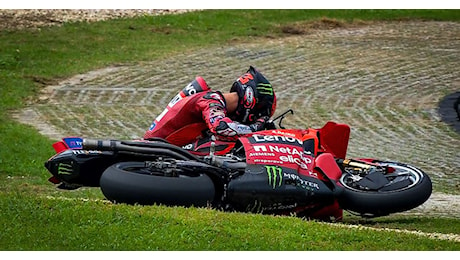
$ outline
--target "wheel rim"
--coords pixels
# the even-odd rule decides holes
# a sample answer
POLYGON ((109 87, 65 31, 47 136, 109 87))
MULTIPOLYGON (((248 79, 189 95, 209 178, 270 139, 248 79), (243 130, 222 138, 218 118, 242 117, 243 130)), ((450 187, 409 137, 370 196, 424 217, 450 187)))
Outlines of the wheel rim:
POLYGON ((395 163, 379 163, 383 166, 387 166, 393 168, 394 170, 392 173, 384 174, 385 178, 390 182, 377 190, 371 190, 361 186, 358 183, 363 177, 347 172, 340 177, 340 182, 345 188, 356 191, 365 192, 373 191, 376 192, 394 192, 409 189, 421 182, 423 175, 419 170, 408 166, 395 163), (408 184, 402 187, 397 186, 402 184, 406 183, 408 184), (398 188, 391 189, 391 186, 397 187, 398 188))

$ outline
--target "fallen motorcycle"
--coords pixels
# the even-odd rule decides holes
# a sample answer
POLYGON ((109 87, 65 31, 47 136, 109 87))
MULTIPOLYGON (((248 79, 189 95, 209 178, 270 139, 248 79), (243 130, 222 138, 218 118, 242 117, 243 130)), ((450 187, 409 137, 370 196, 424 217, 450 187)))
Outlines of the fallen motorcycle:
POLYGON ((253 212, 268 214, 285 214, 315 219, 338 221, 342 219, 344 210, 368 218, 383 216, 412 209, 424 203, 431 195, 432 183, 428 175, 416 167, 403 163, 367 158, 346 159, 350 130, 349 125, 329 122, 319 129, 284 129, 281 121, 293 110, 289 110, 273 120, 278 121, 279 128, 256 132, 231 143, 216 140, 212 136, 183 147, 178 147, 160 139, 126 141, 120 140, 99 140, 68 137, 52 145, 56 152, 44 165, 52 175, 49 180, 63 189, 73 189, 81 187, 100 187, 105 197, 112 202, 129 204, 209 207, 226 211, 253 212))

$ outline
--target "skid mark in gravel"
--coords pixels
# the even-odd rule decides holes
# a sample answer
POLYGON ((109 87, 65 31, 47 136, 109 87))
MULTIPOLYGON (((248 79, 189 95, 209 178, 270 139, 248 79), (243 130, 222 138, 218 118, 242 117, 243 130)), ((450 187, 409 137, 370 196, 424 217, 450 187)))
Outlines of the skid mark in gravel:
POLYGON ((284 121, 287 127, 320 127, 330 120, 348 124, 352 128, 348 157, 371 157, 406 162, 419 167, 432 177, 435 191, 448 188, 453 194, 460 194, 460 136, 448 125, 443 123, 438 112, 438 105, 442 98, 460 89, 460 27, 458 23, 446 22, 391 22, 372 25, 355 29, 337 29, 317 32, 307 35, 265 40, 261 42, 224 46, 182 54, 149 63, 111 67, 76 76, 45 89, 39 102, 16 114, 19 121, 34 125, 44 133, 56 139, 66 135, 76 135, 93 138, 106 138, 129 139, 141 137, 155 116, 160 113, 174 95, 198 75, 203 76, 213 89, 227 91, 234 80, 251 65, 258 67, 271 81, 277 91, 279 112, 292 107, 296 113, 284 121))

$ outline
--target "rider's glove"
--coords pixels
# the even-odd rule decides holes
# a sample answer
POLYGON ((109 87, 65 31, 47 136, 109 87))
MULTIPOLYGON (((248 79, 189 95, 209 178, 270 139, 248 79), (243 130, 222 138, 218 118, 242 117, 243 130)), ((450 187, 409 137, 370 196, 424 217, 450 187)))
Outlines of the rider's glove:
POLYGON ((276 126, 274 122, 270 120, 266 122, 265 125, 265 129, 270 130, 276 129, 276 126))
POLYGON ((250 129, 251 127, 252 132, 260 131, 266 129, 266 125, 269 120, 269 118, 268 116, 264 116, 256 120, 253 124, 249 125, 250 129))

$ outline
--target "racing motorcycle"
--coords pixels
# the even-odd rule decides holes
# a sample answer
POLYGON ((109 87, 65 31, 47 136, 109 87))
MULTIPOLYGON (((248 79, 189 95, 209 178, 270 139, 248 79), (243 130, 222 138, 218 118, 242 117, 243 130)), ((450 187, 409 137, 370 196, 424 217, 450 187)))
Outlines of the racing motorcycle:
POLYGON ((225 142, 217 140, 212 135, 182 147, 175 146, 162 139, 136 140, 102 140, 67 137, 53 144, 56 153, 44 165, 53 176, 48 180, 62 189, 75 189, 81 187, 99 187, 106 198, 112 202, 129 204, 209 207, 226 211, 233 211, 296 216, 327 221, 340 221, 343 216, 343 210, 368 218, 383 216, 412 209, 424 203, 431 195, 432 183, 428 175, 418 168, 404 163, 367 158, 346 158, 350 129, 348 125, 329 121, 320 129, 286 129, 282 124, 282 120, 294 111, 289 110, 272 120, 274 126, 276 121, 279 126, 241 137, 235 142, 225 142))

